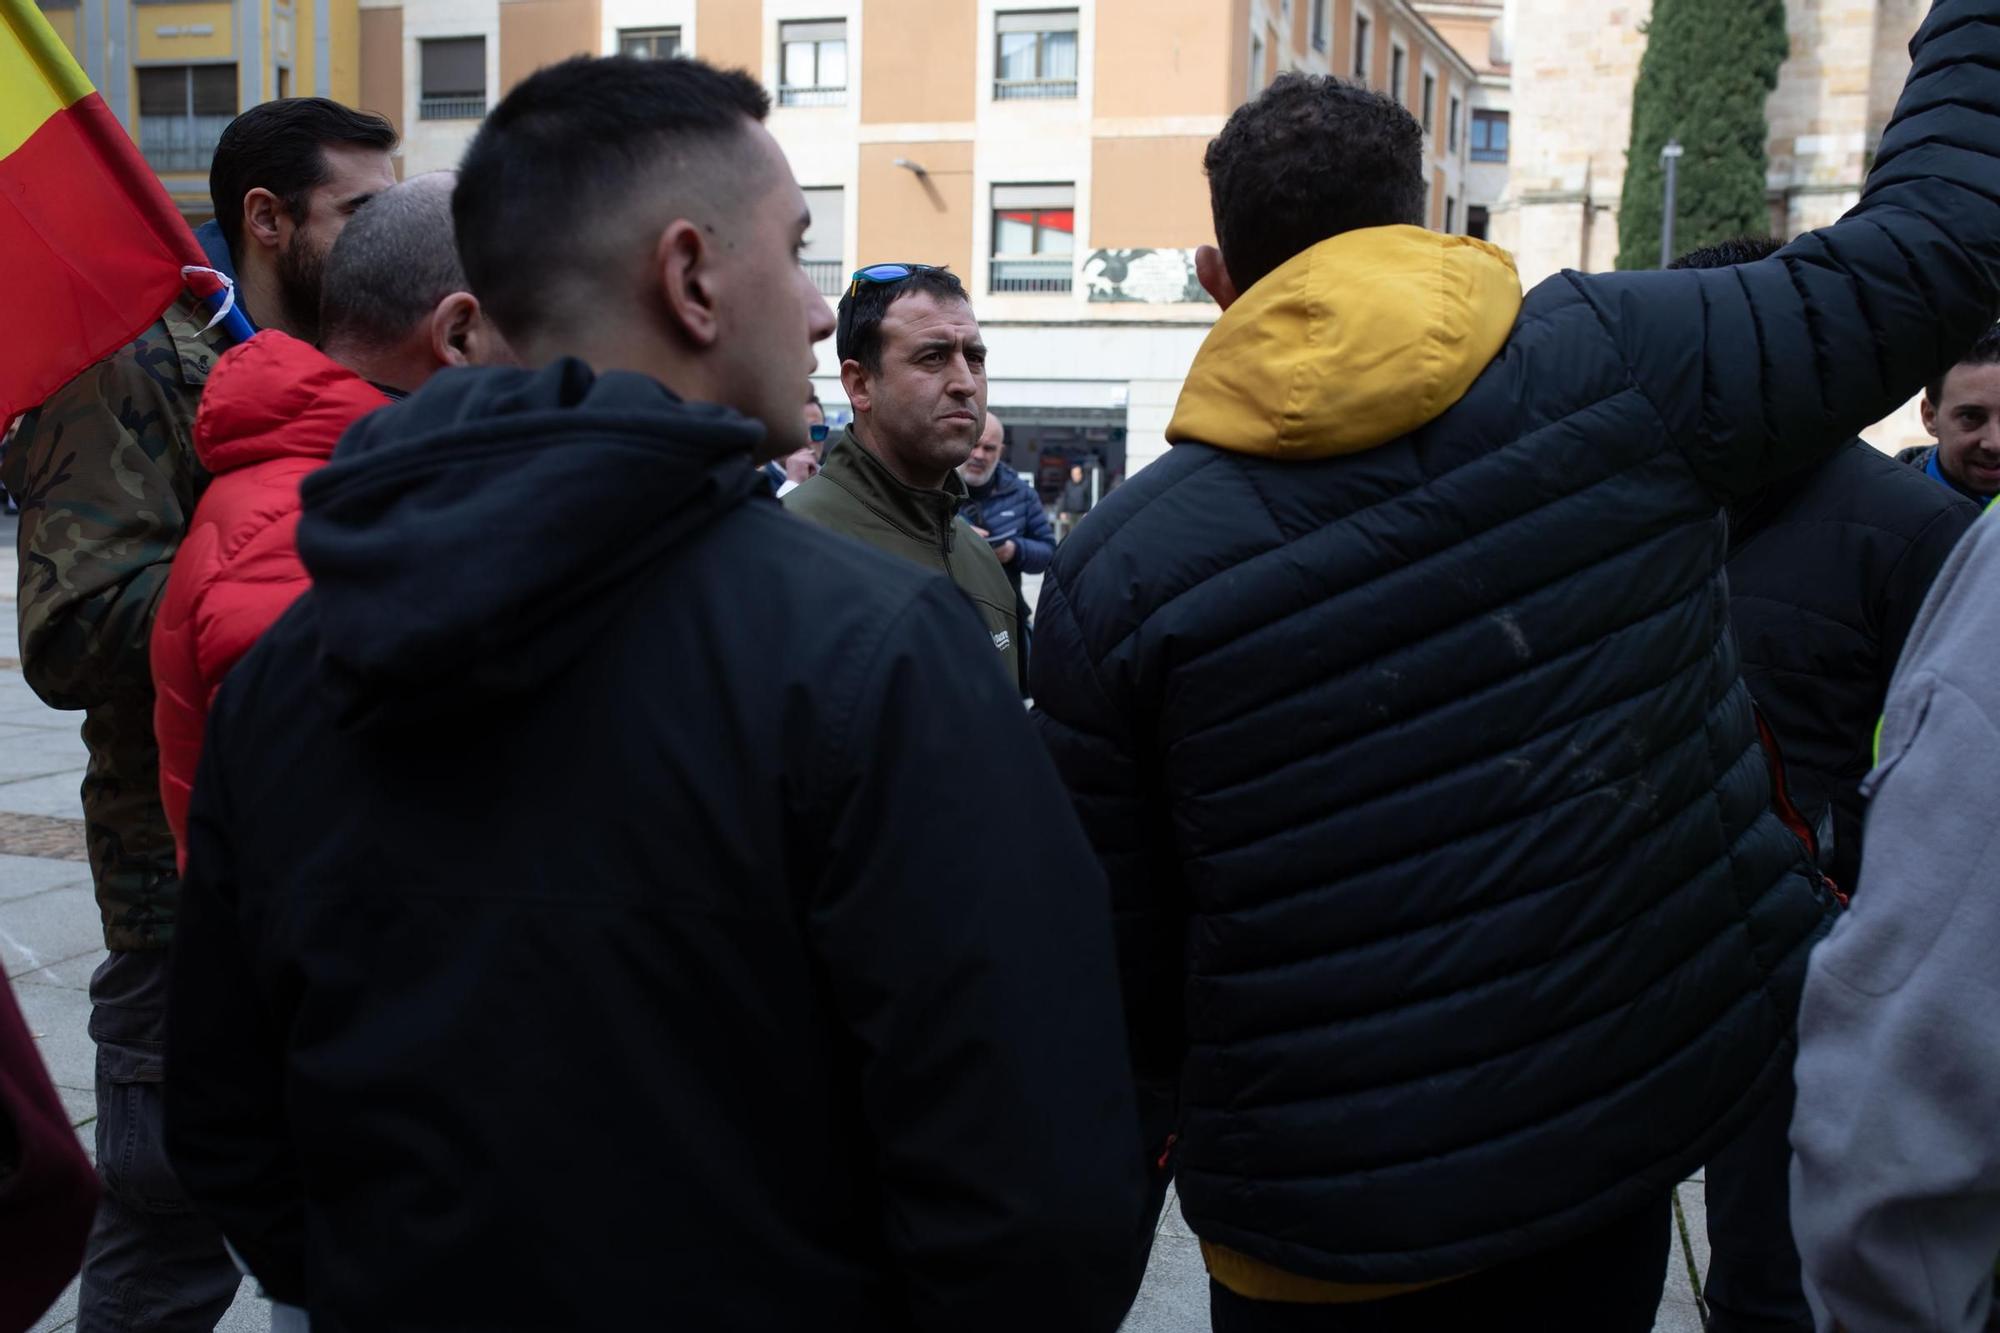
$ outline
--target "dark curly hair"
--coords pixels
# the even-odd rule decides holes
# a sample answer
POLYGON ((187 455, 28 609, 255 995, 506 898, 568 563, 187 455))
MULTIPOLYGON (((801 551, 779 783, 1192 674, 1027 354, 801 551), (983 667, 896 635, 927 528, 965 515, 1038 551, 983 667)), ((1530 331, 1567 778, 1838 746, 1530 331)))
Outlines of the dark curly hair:
POLYGON ((1417 119, 1390 97, 1325 75, 1281 74, 1263 94, 1237 110, 1205 153, 1216 233, 1231 280, 1241 292, 1301 252, 1333 236, 1363 228, 1399 224, 1422 225, 1426 196, 1422 162, 1422 131, 1417 119))

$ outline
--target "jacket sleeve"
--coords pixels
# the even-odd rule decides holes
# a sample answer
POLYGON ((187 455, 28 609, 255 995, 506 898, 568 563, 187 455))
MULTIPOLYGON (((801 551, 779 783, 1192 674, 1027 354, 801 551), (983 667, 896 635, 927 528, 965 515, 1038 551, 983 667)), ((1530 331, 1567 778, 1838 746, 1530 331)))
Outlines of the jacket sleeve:
POLYGON ((1022 574, 1035 574, 1045 572, 1053 561, 1055 549, 1055 533, 1050 519, 1033 487, 1022 482, 1027 495, 1027 516, 1022 534, 1016 539, 1019 549, 1018 560, 1022 574))
POLYGON ((1912 627, 1939 571, 1981 512, 1968 502, 1952 504, 1940 512, 1920 531, 1896 563, 1881 588, 1876 613, 1879 635, 1882 684, 1885 689, 1901 656, 1912 627))
POLYGON ((1184 1001, 1188 907, 1158 772, 1143 738, 1127 730, 1127 721, 1146 712, 1114 696, 1099 674, 1056 571, 1044 580, 1031 670, 1037 727, 1064 780, 1109 880, 1127 1032, 1137 1089, 1142 1145, 1149 1161, 1162 1155, 1177 1123, 1179 1076, 1187 1044, 1184 1001))
POLYGON ((2000 694, 1990 681, 1991 646, 2000 633, 2000 615, 1988 609, 1990 582, 1954 576, 1948 568, 1899 671, 1883 725, 1883 761, 1863 790, 1871 799, 1860 884, 1851 908, 1811 960, 1801 1012, 1791 1209, 1807 1287, 1826 1328, 1833 1319, 1848 1330, 1919 1329, 1971 1333, 1986 1326, 2000 1241, 2000 1137, 1993 1132, 1993 1108, 2000 1103, 2000 1055, 1992 1039, 1993 1016, 2000 1011, 2000 972, 1993 967, 1994 941, 2000 938, 2000 896, 1993 893, 1992 867, 2000 853, 2000 826, 1985 815, 1986 795, 2000 785, 2000 694), (1936 647, 1956 641, 1955 664, 1936 647))
POLYGON ((1912 45, 1913 67, 1858 204, 1836 225, 1807 235, 1760 263, 1715 270, 1571 276, 1620 346, 1637 387, 1650 400, 1705 482, 1727 501, 1826 455, 1903 403, 1934 374, 1947 367, 1993 322, 2000 299, 2000 0, 1937 0, 1912 45))
POLYGON ((148 650, 152 617, 193 501, 194 465, 187 451, 193 399, 181 385, 172 341, 157 328, 88 370, 27 417, 6 452, 5 484, 22 507, 18 531, 20 643, 24 674, 33 691, 52 708, 94 708, 149 677, 148 650))
POLYGON ((933 579, 825 698, 835 720, 826 772, 840 775, 823 797, 829 852, 814 891, 808 925, 838 1013, 859 1058, 859 1088, 883 1182, 884 1233, 902 1268, 915 1328, 927 1330, 1116 1329, 1140 1281, 1131 1261, 1141 1190, 1102 876, 1015 693, 992 668, 990 640, 951 584, 933 579), (969 840, 1009 840, 1008 854, 965 856, 969 840))
POLYGON ((188 852, 170 980, 167 1061, 174 1074, 165 1085, 165 1135, 169 1158, 191 1201, 218 1226, 271 1297, 292 1304, 305 1304, 305 1218, 303 1184, 287 1131, 283 1038, 286 1021, 277 998, 265 992, 253 963, 243 919, 230 829, 234 818, 224 766, 220 762, 229 696, 225 691, 207 737, 189 815, 188 852))

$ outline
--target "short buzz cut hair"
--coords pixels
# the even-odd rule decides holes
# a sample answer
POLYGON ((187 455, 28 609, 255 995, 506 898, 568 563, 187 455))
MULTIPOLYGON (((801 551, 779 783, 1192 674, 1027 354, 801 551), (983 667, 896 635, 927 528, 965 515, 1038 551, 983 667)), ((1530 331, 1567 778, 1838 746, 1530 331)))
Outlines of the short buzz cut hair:
POLYGON ((1422 225, 1426 196, 1422 159, 1423 130, 1413 115, 1392 98, 1326 75, 1282 73, 1262 95, 1236 110, 1204 153, 1216 235, 1232 283, 1241 293, 1297 255, 1334 236, 1354 230, 1391 225, 1422 225))
POLYGON ((251 189, 267 189, 280 200, 296 226, 308 222, 311 193, 329 174, 325 153, 327 146, 344 146, 392 152, 399 139, 390 121, 375 113, 355 110, 326 98, 283 98, 255 106, 232 119, 216 144, 209 176, 211 205, 233 258, 241 264, 243 203, 251 189))
POLYGON ((1784 247, 1785 242, 1777 237, 1744 235, 1691 250, 1672 261, 1667 267, 1672 270, 1711 270, 1758 262, 1775 254, 1784 247))
POLYGON ((559 320, 584 317, 604 291, 630 288, 628 245, 639 220, 672 221, 658 206, 662 189, 676 190, 690 210, 727 211, 744 170, 729 152, 738 137, 769 114, 769 96, 746 72, 718 70, 696 59, 575 57, 540 70, 515 87, 485 119, 463 158, 452 206, 461 256, 472 290, 505 336, 515 340, 559 320))
POLYGON ((324 271, 321 312, 321 347, 343 344, 374 349, 396 346, 448 296, 468 289, 454 239, 451 206, 454 172, 435 172, 411 178, 376 196, 358 210, 331 248, 324 271))
POLYGON ((1941 406, 1943 400, 1945 380, 1952 369, 1965 365, 1979 366, 2000 364, 2000 324, 1986 329, 1968 351, 1925 387, 1926 396, 1933 407, 1941 406))
POLYGON ((906 295, 928 294, 941 301, 970 302, 969 294, 958 276, 941 267, 914 268, 908 277, 889 283, 859 282, 840 300, 836 354, 841 363, 854 359, 873 374, 882 368, 882 341, 879 329, 891 305, 906 295))

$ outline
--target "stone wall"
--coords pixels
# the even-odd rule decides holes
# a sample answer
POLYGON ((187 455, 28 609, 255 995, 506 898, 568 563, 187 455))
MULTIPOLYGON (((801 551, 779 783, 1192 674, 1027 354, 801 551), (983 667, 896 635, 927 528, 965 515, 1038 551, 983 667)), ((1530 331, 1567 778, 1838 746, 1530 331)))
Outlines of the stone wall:
MULTIPOLYGON (((1515 0, 1512 149, 1508 191, 1494 214, 1492 239, 1514 251, 1525 284, 1531 285, 1564 268, 1599 271, 1613 267, 1618 249, 1617 218, 1629 143, 1631 98, 1653 0, 1515 0)), ((1791 52, 1766 108, 1771 128, 1769 178, 1773 231, 1788 236, 1832 223, 1857 200, 1866 170, 1908 70, 1907 45, 1928 7, 1928 0, 1787 0, 1791 52)), ((1870 442, 1889 449, 1924 439, 1912 409, 1905 409, 1867 434, 1870 442)))

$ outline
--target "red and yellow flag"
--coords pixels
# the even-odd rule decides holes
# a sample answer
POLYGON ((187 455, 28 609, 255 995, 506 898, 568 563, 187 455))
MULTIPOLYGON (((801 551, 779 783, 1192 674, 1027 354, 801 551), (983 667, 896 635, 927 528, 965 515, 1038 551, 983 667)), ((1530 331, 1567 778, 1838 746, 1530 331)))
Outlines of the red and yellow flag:
POLYGON ((199 245, 141 155, 32 0, 0 0, 0 262, 7 298, 0 308, 0 423, 40 403, 75 375, 138 335, 183 289, 182 266, 207 264, 199 245))

